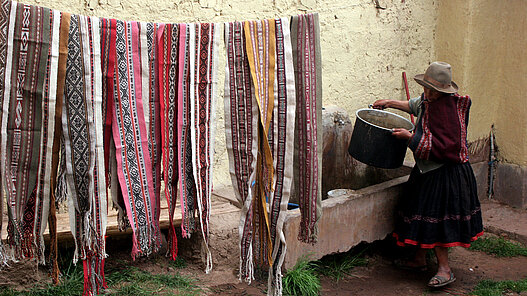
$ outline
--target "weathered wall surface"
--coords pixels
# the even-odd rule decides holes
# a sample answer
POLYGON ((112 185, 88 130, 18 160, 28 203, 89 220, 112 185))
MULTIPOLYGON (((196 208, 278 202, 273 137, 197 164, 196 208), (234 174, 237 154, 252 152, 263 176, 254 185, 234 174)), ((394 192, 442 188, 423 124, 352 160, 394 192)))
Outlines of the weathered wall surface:
MULTIPOLYGON (((129 20, 163 22, 217 22, 271 18, 294 15, 306 12, 319 12, 320 16, 323 71, 323 104, 331 104, 341 106, 350 115, 353 123, 355 111, 380 98, 406 99, 401 76, 402 71, 406 71, 409 78, 410 91, 413 97, 422 91, 412 78, 416 74, 421 73, 433 59, 433 45, 437 11, 435 1, 430 0, 422 1, 379 0, 380 5, 387 9, 376 9, 374 1, 312 0, 186 0, 25 0, 24 3, 39 5, 73 13, 129 20)), ((219 100, 217 104, 217 128, 214 179, 215 184, 230 184, 227 155, 225 145, 222 97, 225 61, 222 54, 219 65, 219 100)))
POLYGON ((462 93, 471 95, 473 102, 469 127, 469 140, 488 136, 491 125, 495 123, 497 144, 500 150, 499 159, 504 162, 525 166, 527 162, 527 111, 526 97, 527 73, 527 56, 524 51, 527 46, 527 2, 523 0, 495 1, 488 0, 448 0, 439 2, 435 46, 438 59, 448 61, 452 64, 454 71, 454 78, 459 85, 462 93))

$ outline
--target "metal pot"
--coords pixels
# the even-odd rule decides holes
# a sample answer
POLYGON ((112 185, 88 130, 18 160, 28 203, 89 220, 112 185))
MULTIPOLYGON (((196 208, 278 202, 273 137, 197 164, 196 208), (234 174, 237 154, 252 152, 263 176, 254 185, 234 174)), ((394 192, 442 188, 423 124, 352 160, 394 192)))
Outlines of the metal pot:
POLYGON ((403 128, 413 132, 414 125, 408 120, 396 114, 387 111, 365 108, 357 110, 356 115, 356 119, 352 135, 348 149, 348 151, 352 157, 366 164, 381 168, 397 168, 402 166, 406 153, 408 141, 395 138, 390 131, 394 128, 403 128))

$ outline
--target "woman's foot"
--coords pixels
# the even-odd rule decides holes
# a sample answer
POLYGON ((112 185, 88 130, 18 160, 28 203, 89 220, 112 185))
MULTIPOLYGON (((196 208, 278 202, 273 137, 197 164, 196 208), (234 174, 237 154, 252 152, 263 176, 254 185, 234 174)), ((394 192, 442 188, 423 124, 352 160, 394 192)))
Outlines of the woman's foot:
POLYGON ((456 279, 452 271, 447 271, 449 272, 443 271, 438 271, 438 273, 433 277, 432 277, 428 283, 429 288, 430 287, 437 288, 442 287, 454 282, 456 279))

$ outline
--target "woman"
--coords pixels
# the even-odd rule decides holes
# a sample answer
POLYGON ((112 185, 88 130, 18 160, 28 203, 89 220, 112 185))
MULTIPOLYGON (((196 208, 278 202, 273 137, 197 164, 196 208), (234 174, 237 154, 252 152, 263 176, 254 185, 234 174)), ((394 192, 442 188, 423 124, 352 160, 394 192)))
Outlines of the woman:
POLYGON ((468 96, 457 95, 458 86, 451 79, 451 66, 443 62, 433 62, 424 73, 414 77, 415 81, 424 87, 424 94, 409 101, 385 100, 378 100, 372 106, 377 109, 394 108, 413 114, 418 117, 414 134, 404 129, 393 129, 392 136, 409 141, 408 147, 413 151, 416 162, 406 185, 398 213, 394 236, 400 246, 413 245, 419 247, 412 261, 403 262, 401 267, 416 270, 426 270, 426 255, 427 249, 434 249, 438 264, 437 274, 429 280, 428 286, 438 288, 456 281, 448 261, 448 247, 460 246, 467 247, 483 233, 480 204, 478 198, 475 178, 468 159, 467 138, 467 127, 471 102, 468 96))

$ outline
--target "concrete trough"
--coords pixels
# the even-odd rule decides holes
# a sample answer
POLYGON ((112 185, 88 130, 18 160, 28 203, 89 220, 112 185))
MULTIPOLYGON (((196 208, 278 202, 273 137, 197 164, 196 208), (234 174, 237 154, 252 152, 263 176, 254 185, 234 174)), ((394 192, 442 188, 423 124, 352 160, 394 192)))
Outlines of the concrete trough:
POLYGON ((345 252, 362 242, 371 242, 383 239, 394 230, 394 209, 401 194, 404 183, 408 180, 408 176, 403 176, 378 184, 357 190, 339 189, 331 193, 332 197, 322 201, 323 213, 319 223, 319 231, 318 242, 313 245, 304 243, 298 240, 300 220, 300 213, 299 209, 289 211, 284 224, 284 232, 287 243, 287 250, 283 268, 287 270, 293 267, 299 258, 307 256, 309 260, 317 260, 328 254, 345 252))

